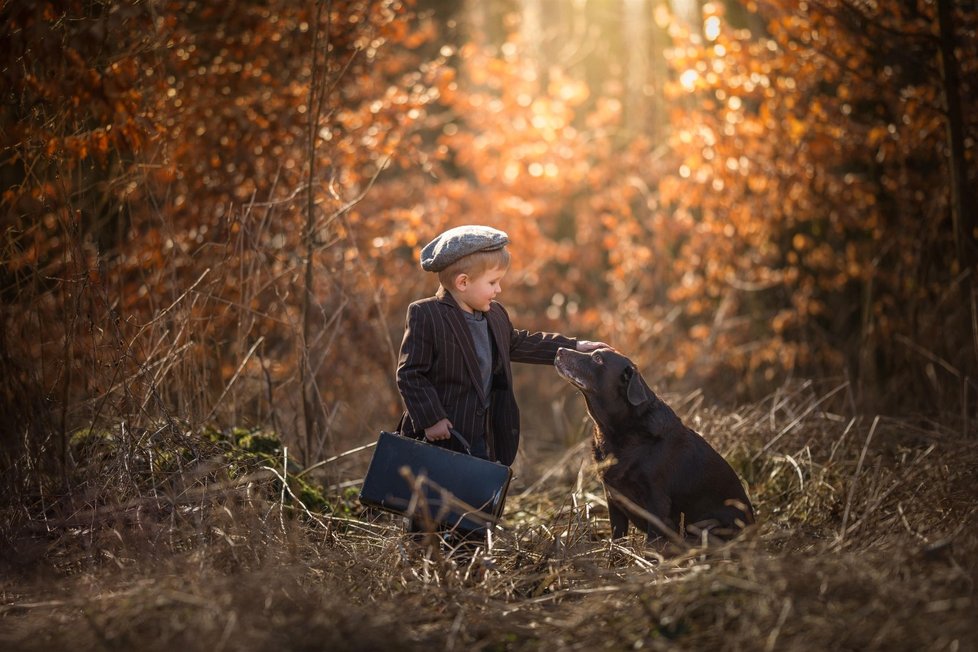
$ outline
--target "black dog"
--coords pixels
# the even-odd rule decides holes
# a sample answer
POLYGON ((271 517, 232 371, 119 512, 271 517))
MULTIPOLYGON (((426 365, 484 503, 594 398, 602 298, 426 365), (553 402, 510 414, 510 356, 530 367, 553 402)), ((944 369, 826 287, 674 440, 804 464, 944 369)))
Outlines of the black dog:
POLYGON ((601 472, 606 490, 613 538, 623 537, 627 532, 629 520, 646 533, 649 541, 665 535, 675 540, 682 528, 694 534, 707 528, 712 535, 730 536, 754 521, 753 509, 734 470, 699 434, 685 426, 673 410, 657 397, 628 358, 610 349, 599 350, 589 354, 560 348, 554 361, 558 373, 581 391, 595 425, 593 450, 596 461, 610 460, 601 472))

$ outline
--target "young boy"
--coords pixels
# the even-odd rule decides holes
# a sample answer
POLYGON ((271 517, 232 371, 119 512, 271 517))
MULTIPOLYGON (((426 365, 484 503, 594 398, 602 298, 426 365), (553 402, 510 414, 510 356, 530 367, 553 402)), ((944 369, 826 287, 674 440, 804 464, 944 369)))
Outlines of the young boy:
POLYGON ((590 351, 609 346, 600 342, 581 341, 552 333, 534 333, 515 329, 502 305, 495 300, 509 266, 508 234, 488 226, 470 225, 451 229, 434 238, 421 252, 421 267, 426 271, 437 273, 441 284, 436 295, 410 304, 396 374, 398 387, 406 409, 401 422, 401 433, 456 450, 465 450, 449 430, 455 429, 469 442, 472 454, 511 466, 516 456, 520 434, 519 412, 513 391, 511 361, 552 365, 559 347, 590 351))

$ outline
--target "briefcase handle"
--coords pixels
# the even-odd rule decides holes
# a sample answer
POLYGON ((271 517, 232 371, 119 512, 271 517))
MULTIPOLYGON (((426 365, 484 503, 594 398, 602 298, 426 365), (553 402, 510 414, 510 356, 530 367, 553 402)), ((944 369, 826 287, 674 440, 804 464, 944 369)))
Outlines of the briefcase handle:
POLYGON ((462 436, 460 432, 452 428, 450 432, 462 445, 465 449, 466 453, 471 455, 471 447, 467 439, 462 436))
MULTIPOLYGON (((452 428, 448 430, 462 445, 464 449, 467 454, 471 455, 471 448, 467 439, 459 432, 452 428)), ((426 441, 431 441, 426 438, 425 438, 426 441)))
MULTIPOLYGON (((459 432, 453 428, 450 428, 449 431, 462 445, 467 454, 471 455, 471 447, 467 439, 459 432)), ((395 431, 396 432, 403 434, 407 413, 405 412, 402 416, 395 431)), ((429 441, 426 436, 422 435, 422 439, 429 441)))

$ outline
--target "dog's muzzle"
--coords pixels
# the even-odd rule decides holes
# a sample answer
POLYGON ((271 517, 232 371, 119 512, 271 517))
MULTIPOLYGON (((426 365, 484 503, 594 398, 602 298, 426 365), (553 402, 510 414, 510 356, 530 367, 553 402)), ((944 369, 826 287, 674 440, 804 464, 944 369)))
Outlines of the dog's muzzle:
POLYGON ((562 348, 557 351, 554 365, 557 372, 560 376, 579 389, 586 390, 586 385, 580 377, 579 370, 575 369, 572 362, 573 358, 573 350, 562 348))

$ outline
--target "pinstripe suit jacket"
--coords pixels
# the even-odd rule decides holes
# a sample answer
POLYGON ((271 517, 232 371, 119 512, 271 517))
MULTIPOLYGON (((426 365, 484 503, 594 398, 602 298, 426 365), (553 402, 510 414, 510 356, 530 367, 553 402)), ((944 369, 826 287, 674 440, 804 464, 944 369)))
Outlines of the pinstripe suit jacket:
MULTIPOLYGON (((441 287, 435 296, 415 302, 409 305, 396 375, 398 387, 406 409, 400 427, 405 435, 423 438, 424 429, 447 417, 456 429, 471 442, 485 435, 491 458, 509 466, 515 459, 520 437, 519 411, 513 391, 511 361, 552 365, 558 348, 575 348, 578 340, 551 333, 532 333, 514 328, 504 307, 494 301, 486 314, 493 350, 493 382, 489 397, 484 396, 473 340, 462 310, 452 295, 441 287)), ((457 450, 462 447, 452 438, 436 444, 457 450)))

